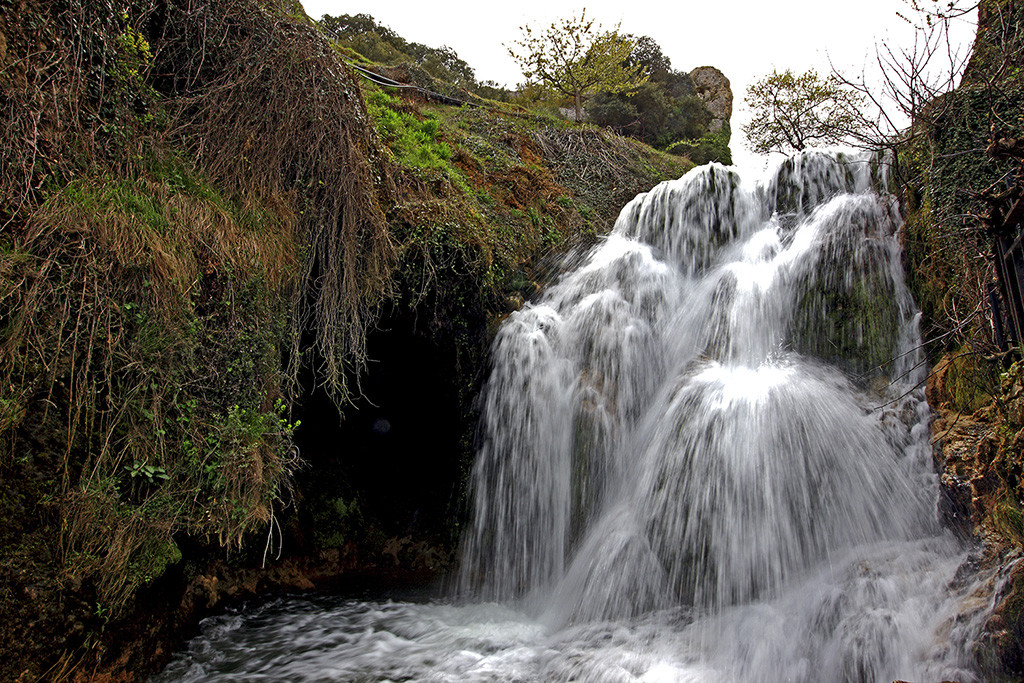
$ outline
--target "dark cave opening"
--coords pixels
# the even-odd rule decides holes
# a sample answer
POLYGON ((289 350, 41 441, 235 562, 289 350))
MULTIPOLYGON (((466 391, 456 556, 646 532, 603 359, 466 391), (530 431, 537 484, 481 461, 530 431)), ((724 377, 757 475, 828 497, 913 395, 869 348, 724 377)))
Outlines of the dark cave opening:
MULTIPOLYGON (((461 388, 474 380, 460 375, 457 350, 440 336, 418 329, 416 316, 394 311, 384 317, 367 338, 367 351, 371 360, 360 380, 360 393, 340 412, 322 388, 307 390, 294 410, 294 418, 302 421, 294 436, 306 465, 296 477, 301 516, 311 522, 314 541, 319 546, 337 544, 339 540, 373 542, 372 538, 408 536, 448 545, 454 541, 475 424, 461 388), (318 527, 338 524, 338 531, 318 527)), ((306 387, 314 383, 307 377, 306 387)))

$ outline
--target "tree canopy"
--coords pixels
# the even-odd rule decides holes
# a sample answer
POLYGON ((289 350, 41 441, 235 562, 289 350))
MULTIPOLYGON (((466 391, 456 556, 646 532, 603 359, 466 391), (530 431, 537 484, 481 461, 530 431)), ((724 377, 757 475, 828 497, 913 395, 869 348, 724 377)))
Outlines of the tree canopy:
POLYGON ((596 124, 614 129, 617 133, 638 139, 656 148, 687 157, 699 164, 715 161, 731 164, 731 153, 728 148, 730 133, 727 123, 715 132, 709 129, 715 117, 698 94, 691 74, 674 70, 669 59, 662 51, 658 43, 648 36, 625 35, 635 45, 626 64, 640 66, 647 72, 648 80, 638 87, 617 93, 601 92, 594 96, 587 106, 588 119, 596 124))
POLYGON ((571 17, 554 22, 544 31, 536 31, 528 25, 521 27, 522 38, 506 48, 522 70, 528 83, 573 98, 576 120, 582 120, 582 98, 602 92, 620 92, 638 87, 648 80, 643 64, 631 62, 636 40, 618 33, 618 29, 604 30, 592 20, 585 17, 585 9, 579 17, 571 17))
POLYGON ((752 120, 742 128, 752 151, 760 153, 801 151, 808 147, 836 144, 856 133, 864 118, 856 113, 862 105, 862 96, 853 90, 845 87, 833 76, 821 77, 813 69, 801 74, 794 74, 788 69, 781 73, 775 71, 748 87, 745 103, 752 113, 752 120))

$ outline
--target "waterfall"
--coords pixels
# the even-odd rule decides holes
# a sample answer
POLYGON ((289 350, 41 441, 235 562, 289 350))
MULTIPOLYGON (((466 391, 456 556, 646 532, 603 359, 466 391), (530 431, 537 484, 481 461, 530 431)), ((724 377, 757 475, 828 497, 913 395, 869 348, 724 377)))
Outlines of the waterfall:
POLYGON ((731 168, 707 165, 638 197, 623 209, 614 230, 585 256, 568 261, 564 274, 537 300, 506 319, 496 337, 490 376, 481 399, 480 448, 471 476, 472 518, 463 539, 457 598, 434 603, 415 599, 285 598, 249 611, 217 616, 156 681, 321 680, 472 682, 545 681, 714 683, 976 681, 972 647, 999 594, 995 571, 966 563, 970 551, 939 526, 917 311, 901 275, 897 203, 886 192, 885 164, 867 157, 807 153, 785 162, 766 183, 748 188, 731 168))
POLYGON ((747 190, 733 169, 708 165, 639 196, 623 209, 612 233, 541 296, 505 321, 493 346, 493 367, 482 398, 481 445, 471 479, 473 521, 464 539, 459 585, 463 596, 516 604, 554 627, 634 617, 676 607, 719 616, 738 604, 779 599, 823 568, 864 548, 880 548, 934 536, 937 487, 930 460, 917 311, 901 274, 897 202, 885 192, 885 164, 871 157, 811 153, 786 161, 766 184, 747 190))

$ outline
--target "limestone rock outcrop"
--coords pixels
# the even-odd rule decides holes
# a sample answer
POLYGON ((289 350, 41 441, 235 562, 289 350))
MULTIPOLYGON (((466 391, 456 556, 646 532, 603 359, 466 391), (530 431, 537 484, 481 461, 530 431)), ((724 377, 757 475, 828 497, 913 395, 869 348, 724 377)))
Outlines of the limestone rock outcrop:
POLYGON ((711 66, 704 66, 696 68, 689 73, 694 85, 696 93, 714 117, 709 126, 709 132, 718 132, 731 119, 733 97, 730 82, 720 70, 711 66))

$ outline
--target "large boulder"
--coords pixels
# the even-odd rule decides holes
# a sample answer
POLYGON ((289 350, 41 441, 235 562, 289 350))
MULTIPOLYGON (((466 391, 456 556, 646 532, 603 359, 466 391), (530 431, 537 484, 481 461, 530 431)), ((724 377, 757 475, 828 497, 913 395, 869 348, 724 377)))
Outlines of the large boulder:
POLYGON ((693 82, 696 93, 714 117, 709 125, 709 132, 718 132, 731 119, 733 96, 729 81, 719 69, 709 66, 702 66, 694 69, 689 74, 693 82))

